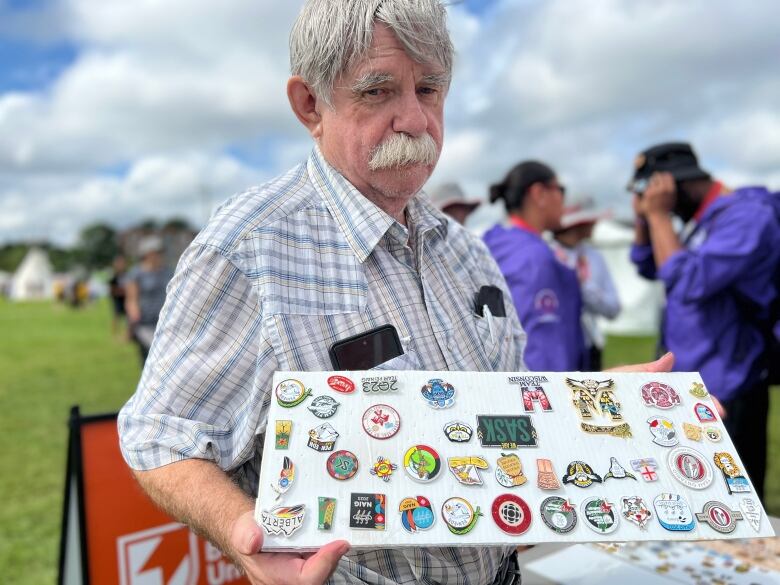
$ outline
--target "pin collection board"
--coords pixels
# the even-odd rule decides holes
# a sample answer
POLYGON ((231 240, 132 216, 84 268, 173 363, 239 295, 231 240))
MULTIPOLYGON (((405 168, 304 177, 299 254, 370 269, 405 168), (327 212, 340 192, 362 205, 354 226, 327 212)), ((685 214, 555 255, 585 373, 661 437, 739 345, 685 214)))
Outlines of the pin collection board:
POLYGON ((774 536, 770 523, 700 376, 695 373, 531 373, 398 371, 376 370, 345 372, 277 372, 274 376, 254 518, 265 532, 263 550, 312 550, 336 539, 346 539, 356 548, 514 545, 540 543, 683 541, 774 536))

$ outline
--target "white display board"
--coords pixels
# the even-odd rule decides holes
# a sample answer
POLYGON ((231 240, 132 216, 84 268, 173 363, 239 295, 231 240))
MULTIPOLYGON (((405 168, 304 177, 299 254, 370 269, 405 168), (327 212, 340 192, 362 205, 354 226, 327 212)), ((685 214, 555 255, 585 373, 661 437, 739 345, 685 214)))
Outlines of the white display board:
MULTIPOLYGON (((278 372, 274 378, 259 484, 255 519, 265 529, 264 550, 309 550, 338 539, 347 539, 354 548, 421 546, 476 546, 510 544, 667 540, 705 540, 775 535, 732 443, 697 373, 510 373, 395 371, 376 370, 359 372, 278 372), (555 490, 540 488, 538 460, 549 460, 559 485, 555 490), (473 434, 465 443, 451 440, 444 432, 450 422, 464 422, 473 434), (326 529, 320 527, 319 498, 330 498, 336 502, 326 529), (637 499, 629 501, 644 522, 632 522, 623 515, 624 499, 639 497, 650 514, 649 519, 637 499), (555 499, 543 515, 542 504, 551 496, 565 499, 562 513, 554 512, 555 499), (385 482, 386 465, 370 472, 381 457, 397 467, 385 482), (529 421, 534 429, 536 446, 513 446, 506 441, 529 442, 529 421), (293 466, 293 481, 280 480, 286 457, 293 466), (511 487, 500 484, 518 484, 515 454, 520 460, 525 483, 511 487), (730 453, 731 461, 720 457, 731 478, 715 462, 716 453, 730 453), (450 458, 463 480, 481 485, 462 484, 448 465, 450 458), (654 458, 657 468, 631 463, 654 458), (451 527, 445 521, 444 504, 452 498, 447 507, 451 527), (400 424, 394 429, 392 411, 399 414, 400 424), (687 504, 690 512, 677 505, 677 495, 687 504), (700 430, 698 441, 687 436, 683 423, 694 436, 700 430), (379 439, 364 431, 365 412, 368 426, 379 439), (489 441, 504 442, 504 446, 482 446, 489 441), (310 443, 310 431, 322 440, 310 443), (702 514, 720 527, 714 530, 702 514), (586 505, 591 498, 607 501, 586 505), (707 502, 717 502, 707 514, 707 502), (524 404, 523 392, 532 400, 524 404), (385 504, 378 514, 376 503, 385 504)), ((457 425, 450 428, 452 438, 463 439, 469 434, 457 425)))

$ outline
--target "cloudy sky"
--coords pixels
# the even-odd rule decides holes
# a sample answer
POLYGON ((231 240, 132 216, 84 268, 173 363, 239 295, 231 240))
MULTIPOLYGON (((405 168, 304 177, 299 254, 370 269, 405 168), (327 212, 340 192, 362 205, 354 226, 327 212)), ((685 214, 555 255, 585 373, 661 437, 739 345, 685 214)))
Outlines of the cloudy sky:
MULTIPOLYGON (((284 91, 288 72, 287 35, 302 0, 0 0, 0 243, 25 239, 47 239, 70 245, 86 223, 105 220, 121 228, 145 218, 185 217, 200 226, 213 206, 235 192, 279 174, 306 156, 311 141, 290 112, 284 91)), ((774 0, 753 0, 749 4, 723 0, 467 0, 450 7, 450 27, 458 53, 453 83, 446 107, 446 139, 441 161, 429 185, 456 179, 479 198, 518 160, 531 157, 550 162, 573 193, 589 193, 619 214, 629 211, 624 188, 636 151, 654 142, 680 138, 694 142, 704 166, 733 185, 763 183, 780 190, 780 4, 774 0)))

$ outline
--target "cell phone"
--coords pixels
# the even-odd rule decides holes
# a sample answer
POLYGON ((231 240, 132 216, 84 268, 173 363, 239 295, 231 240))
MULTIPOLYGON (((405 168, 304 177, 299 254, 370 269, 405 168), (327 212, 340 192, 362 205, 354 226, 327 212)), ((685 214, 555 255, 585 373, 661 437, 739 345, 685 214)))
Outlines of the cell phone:
POLYGON ((484 317, 483 309, 486 304, 494 317, 505 317, 506 315, 502 291, 498 287, 491 285, 486 285, 481 287, 479 291, 475 294, 475 313, 484 317))
POLYGON ((367 370, 379 365, 404 353, 398 334, 394 326, 387 324, 333 343, 329 351, 332 365, 335 370, 367 370))

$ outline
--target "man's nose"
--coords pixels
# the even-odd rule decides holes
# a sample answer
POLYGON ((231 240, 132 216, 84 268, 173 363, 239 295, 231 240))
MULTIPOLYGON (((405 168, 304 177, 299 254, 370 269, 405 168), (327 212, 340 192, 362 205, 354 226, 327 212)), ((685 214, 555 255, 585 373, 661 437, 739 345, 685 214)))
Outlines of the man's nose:
POLYGON ((424 134, 427 130, 427 119, 418 95, 416 91, 405 91, 400 97, 393 122, 393 130, 396 132, 402 132, 415 137, 424 134))

